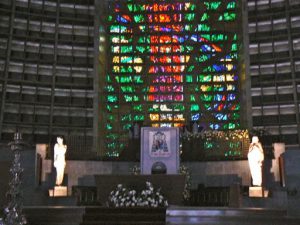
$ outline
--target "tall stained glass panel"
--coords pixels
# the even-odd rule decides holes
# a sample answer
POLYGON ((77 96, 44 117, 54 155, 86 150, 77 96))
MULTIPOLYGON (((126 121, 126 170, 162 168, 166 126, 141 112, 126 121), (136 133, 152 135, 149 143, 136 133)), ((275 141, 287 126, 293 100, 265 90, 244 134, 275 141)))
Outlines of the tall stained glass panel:
POLYGON ((233 0, 188 0, 184 1, 174 0, 169 1, 145 0, 115 0, 107 2, 106 29, 107 61, 105 79, 102 89, 102 100, 100 108, 103 112, 101 120, 101 129, 104 129, 104 144, 107 156, 117 156, 128 144, 128 134, 134 125, 158 127, 183 127, 195 123, 204 129, 223 130, 232 130, 240 128, 240 65, 239 54, 241 46, 241 22, 239 22, 239 1, 233 0))

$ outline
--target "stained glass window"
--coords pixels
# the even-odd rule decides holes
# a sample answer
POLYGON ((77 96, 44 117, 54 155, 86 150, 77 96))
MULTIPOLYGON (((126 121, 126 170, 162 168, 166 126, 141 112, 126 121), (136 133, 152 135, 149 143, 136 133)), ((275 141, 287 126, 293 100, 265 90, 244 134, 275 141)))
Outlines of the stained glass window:
POLYGON ((173 0, 167 1, 157 0, 113 0, 108 2, 106 19, 107 29, 107 76, 102 88, 103 100, 100 107, 103 111, 102 124, 105 130, 105 147, 108 156, 117 156, 128 143, 128 132, 137 121, 140 126, 167 127, 183 127, 193 121, 208 129, 221 130, 240 129, 240 75, 239 49, 241 45, 241 38, 239 32, 241 24, 238 20, 239 1, 233 0, 191 0, 181 1, 173 0))

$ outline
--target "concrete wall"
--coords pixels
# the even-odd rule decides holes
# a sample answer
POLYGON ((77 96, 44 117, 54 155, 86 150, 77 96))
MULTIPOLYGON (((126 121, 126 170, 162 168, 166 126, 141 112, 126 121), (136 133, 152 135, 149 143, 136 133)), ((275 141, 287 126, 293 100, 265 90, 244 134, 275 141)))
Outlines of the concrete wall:
MULTIPOLYGON (((249 186, 251 183, 251 178, 247 159, 237 161, 228 161, 206 162, 193 162, 185 163, 183 164, 189 168, 191 174, 192 188, 197 188, 197 184, 203 184, 206 186, 229 186, 234 183, 239 183, 244 186, 249 186)), ((95 183, 93 175, 98 174, 130 174, 134 165, 139 165, 138 163, 130 162, 93 161, 75 161, 67 161, 66 166, 65 173, 67 176, 67 184, 70 192, 72 186, 77 185, 95 185, 95 183)), ((280 182, 278 160, 266 160, 265 175, 265 179, 271 186, 273 182, 280 182)), ((56 175, 53 167, 53 162, 50 160, 43 160, 42 182, 47 182, 47 177, 51 174, 56 175)), ((53 184, 54 186, 54 179, 53 184)))
MULTIPOLYGON (((196 188, 199 183, 201 183, 207 186, 228 186, 233 183, 238 182, 244 185, 250 184, 250 178, 248 166, 248 161, 236 161, 232 162, 200 162, 184 163, 190 169, 192 180, 192 187, 196 188)), ((71 189, 74 185, 94 186, 95 183, 93 175, 98 174, 131 174, 131 168, 135 165, 139 165, 138 163, 128 162, 94 161, 72 161, 66 161, 66 167, 65 172, 67 179, 67 184, 70 195, 71 189)), ((53 160, 43 160, 42 167, 42 182, 49 182, 49 173, 51 177, 55 177, 55 171, 53 167, 53 160)), ((51 180, 53 187, 54 185, 54 181, 53 178, 51 180)))
POLYGON ((248 163, 246 160, 241 160, 237 161, 227 161, 205 162, 196 162, 184 163, 189 169, 191 173, 192 187, 196 188, 198 184, 203 184, 206 186, 229 186, 232 184, 237 182, 241 184, 246 185, 250 183, 250 176, 249 172, 248 163))
MULTIPOLYGON (((66 180, 67 178, 68 193, 71 194, 71 190, 72 186, 78 185, 89 186, 95 186, 94 175, 99 174, 130 174, 130 168, 133 167, 134 163, 126 162, 97 161, 79 161, 74 160, 66 162, 65 175, 66 180)), ((42 167, 42 171, 41 182, 49 182, 49 173, 51 178, 55 177, 55 169, 53 166, 53 160, 43 160, 42 167)), ((50 182, 49 187, 53 187, 55 184, 52 178, 52 185, 50 182)))
POLYGON ((285 181, 288 199, 288 212, 290 216, 295 216, 300 215, 300 149, 287 149, 286 153, 284 155, 285 173, 286 183, 285 181))

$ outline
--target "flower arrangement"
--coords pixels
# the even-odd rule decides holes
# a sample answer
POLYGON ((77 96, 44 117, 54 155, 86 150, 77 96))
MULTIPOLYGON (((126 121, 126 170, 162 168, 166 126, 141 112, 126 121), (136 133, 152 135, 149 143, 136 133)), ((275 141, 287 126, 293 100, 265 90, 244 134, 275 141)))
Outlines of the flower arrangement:
POLYGON ((142 191, 138 199, 138 204, 139 206, 154 207, 158 207, 158 206, 162 207, 166 207, 168 206, 168 202, 161 193, 160 190, 160 188, 156 190, 155 191, 153 186, 150 182, 146 182, 146 189, 142 191))
POLYGON ((137 202, 136 191, 134 190, 129 190, 121 184, 118 184, 116 190, 111 191, 110 195, 109 196, 108 204, 109 206, 120 207, 132 207, 137 206, 137 202))
POLYGON ((160 192, 160 188, 156 190, 155 190, 153 186, 150 182, 146 182, 146 189, 143 190, 139 193, 134 190, 130 190, 122 185, 123 184, 118 184, 116 190, 111 191, 111 192, 108 198, 108 206, 113 207, 166 207, 168 206, 168 202, 160 192))
POLYGON ((214 159, 219 160, 223 159, 226 160, 232 158, 232 159, 241 158, 245 158, 247 153, 246 153, 245 149, 248 149, 249 141, 249 130, 228 130, 224 131, 212 130, 206 130, 206 131, 195 133, 187 133, 181 136, 181 150, 184 157, 188 157, 189 153, 195 152, 194 153, 198 152, 201 155, 198 155, 199 159, 202 160, 214 159))
POLYGON ((131 169, 131 173, 134 175, 139 175, 140 173, 140 166, 136 165, 134 165, 131 169))
POLYGON ((247 130, 230 130, 224 131, 212 130, 209 130, 205 131, 196 133, 186 132, 182 134, 182 138, 185 139, 189 140, 188 141, 192 138, 209 140, 209 141, 213 139, 226 139, 224 140, 232 139, 236 139, 249 138, 249 131, 247 130))
POLYGON ((185 175, 185 184, 183 194, 183 198, 185 202, 189 201, 190 197, 191 181, 191 175, 189 169, 185 165, 181 164, 179 169, 179 173, 185 175))
MULTIPOLYGON (((185 181, 184 190, 182 194, 183 194, 183 198, 186 203, 190 198, 191 180, 191 174, 189 170, 185 165, 181 164, 179 169, 179 173, 185 175, 185 181)), ((137 165, 136 165, 131 168, 131 172, 133 175, 137 175, 140 174, 140 167, 137 165)), ((154 191, 150 189, 150 185, 149 188, 146 182, 146 184, 147 187, 150 191, 154 191)), ((143 195, 143 192, 142 193, 143 195)))

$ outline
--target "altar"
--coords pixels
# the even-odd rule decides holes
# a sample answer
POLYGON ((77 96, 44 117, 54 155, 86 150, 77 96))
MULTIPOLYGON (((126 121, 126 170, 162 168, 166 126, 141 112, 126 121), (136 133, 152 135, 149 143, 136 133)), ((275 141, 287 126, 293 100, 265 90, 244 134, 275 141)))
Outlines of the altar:
POLYGON ((172 174, 168 175, 164 174, 155 174, 151 175, 95 175, 95 179, 97 190, 97 198, 98 202, 105 206, 109 195, 111 191, 116 189, 117 185, 120 184, 130 189, 133 189, 137 191, 140 191, 146 188, 146 183, 147 181, 152 183, 155 190, 161 187, 161 192, 168 201, 169 204, 176 205, 183 205, 183 194, 185 182, 185 175, 177 174, 172 174))

